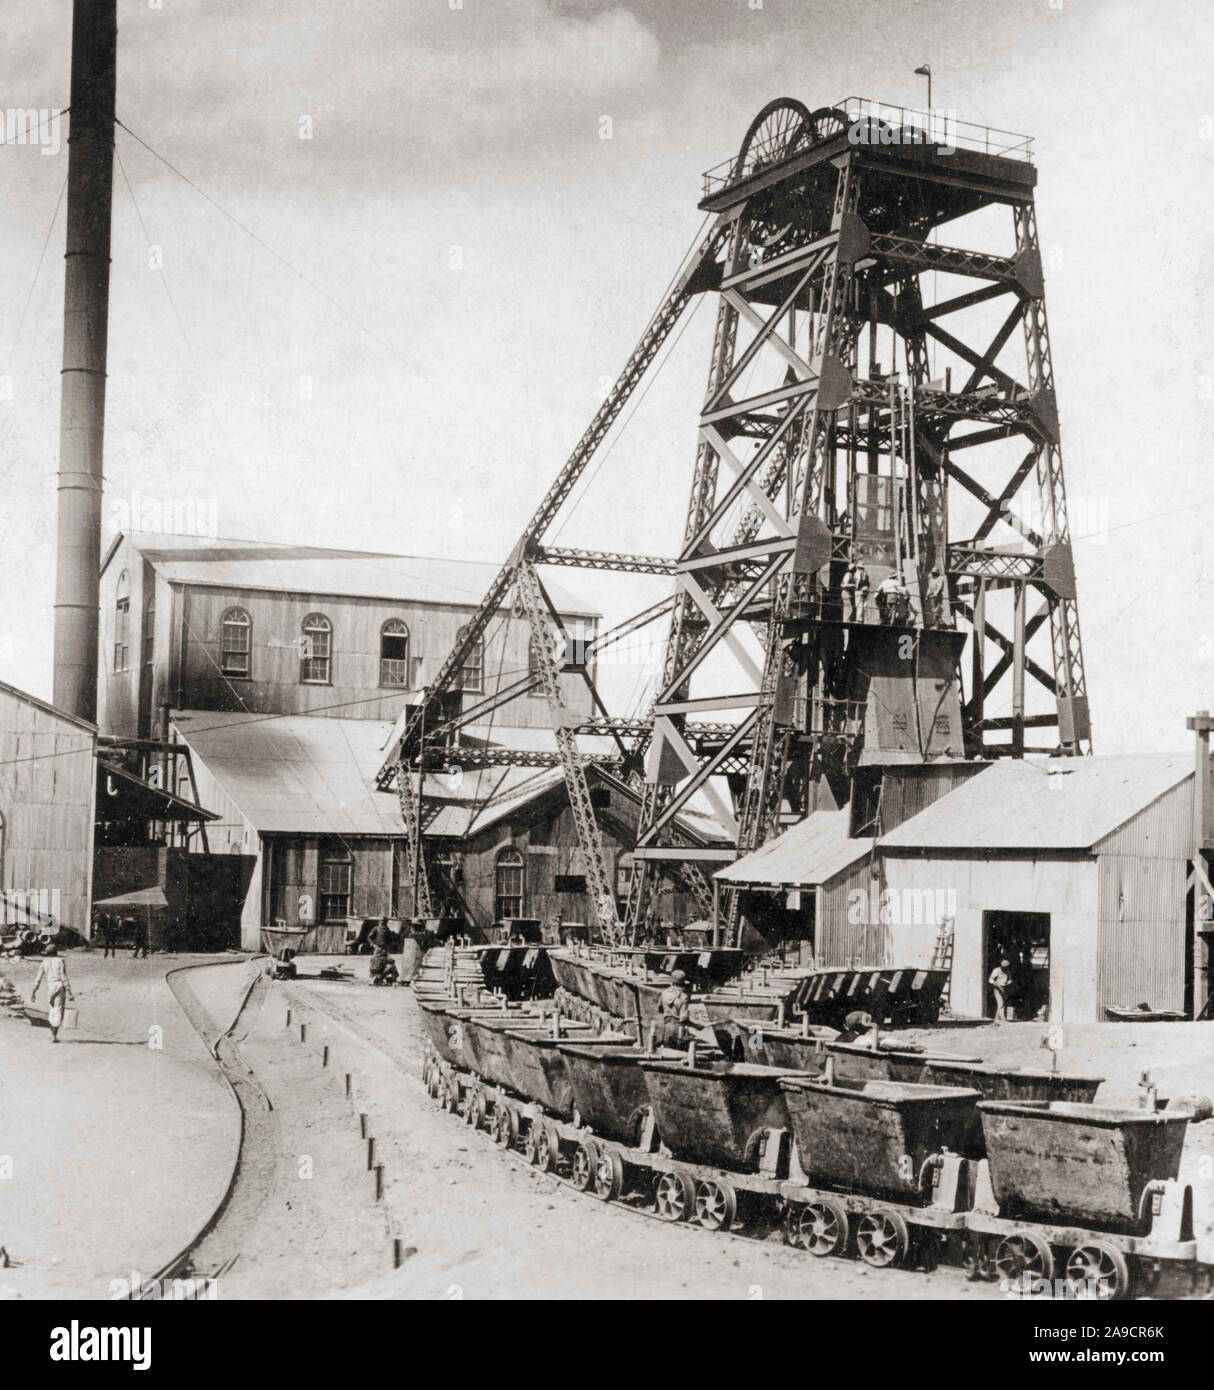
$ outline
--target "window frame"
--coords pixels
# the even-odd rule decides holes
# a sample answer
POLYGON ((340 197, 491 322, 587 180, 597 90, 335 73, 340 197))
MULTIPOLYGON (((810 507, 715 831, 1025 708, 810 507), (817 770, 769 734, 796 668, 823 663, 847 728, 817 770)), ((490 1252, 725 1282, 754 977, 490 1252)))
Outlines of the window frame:
POLYGON ((144 603, 142 637, 143 663, 145 667, 154 665, 155 653, 154 647, 156 604, 154 581, 149 587, 144 603))
POLYGON ((380 629, 379 674, 379 688, 408 689, 412 688, 411 674, 412 635, 408 625, 403 618, 389 618, 382 623, 380 629), (405 654, 403 658, 389 658, 384 656, 384 642, 386 637, 403 637, 405 645, 405 654), (402 680, 385 679, 385 666, 387 662, 402 668, 402 680), (389 632, 388 628, 397 626, 404 631, 389 632))
POLYGON ((348 845, 339 840, 330 839, 321 842, 318 847, 317 869, 316 924, 331 924, 342 923, 351 915, 354 881, 354 856, 348 845), (334 890, 330 885, 325 872, 329 870, 343 871, 344 889, 334 890), (327 904, 331 901, 344 904, 344 910, 336 913, 328 909, 327 904))
POLYGON ((113 651, 113 673, 123 673, 129 671, 130 609, 130 592, 129 571, 123 570, 118 577, 115 595, 115 621, 113 651))
POLYGON ((219 664, 221 674, 227 679, 251 679, 252 633, 252 619, 247 610, 238 605, 231 605, 221 614, 219 664), (229 633, 233 630, 244 632, 244 650, 229 644, 229 633), (235 670, 229 660, 229 656, 244 656, 244 670, 235 670))
MULTIPOLYGON (((461 667, 461 693, 481 695, 485 693, 484 682, 485 644, 483 638, 477 638, 468 656, 476 660, 465 659, 461 667), (475 671, 475 683, 470 683, 468 671, 475 671)), ((464 640, 469 625, 466 624, 459 629, 456 636, 456 645, 464 640)))
POLYGON ((517 920, 525 916, 526 896, 526 866, 523 854, 512 846, 505 846, 495 855, 494 902, 495 921, 517 920), (503 872, 517 874, 517 891, 503 892, 503 872), (515 905, 518 910, 511 912, 502 911, 506 902, 515 905))
POLYGON ((333 646, 333 623, 324 613, 311 612, 301 622, 301 649, 299 683, 303 685, 332 686, 333 646), (322 634, 325 639, 325 652, 318 656, 315 649, 315 637, 322 634), (319 663, 323 663, 324 676, 312 674, 319 663), (308 655, 303 655, 303 641, 309 641, 308 655))

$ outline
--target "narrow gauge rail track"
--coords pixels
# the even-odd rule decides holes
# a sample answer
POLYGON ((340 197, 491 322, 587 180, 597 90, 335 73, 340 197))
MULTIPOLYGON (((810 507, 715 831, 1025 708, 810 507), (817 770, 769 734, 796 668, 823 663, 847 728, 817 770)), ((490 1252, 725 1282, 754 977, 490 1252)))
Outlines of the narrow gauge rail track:
POLYGON ((214 962, 180 967, 166 973, 166 981, 180 1007, 208 1048, 239 1107, 241 1127, 236 1162, 223 1197, 204 1225, 152 1278, 138 1297, 144 1300, 157 1298, 165 1285, 177 1281, 191 1283, 195 1297, 201 1297, 207 1281, 216 1279, 236 1264, 250 1221, 272 1192, 277 1162, 278 1123, 271 1101, 238 1050, 233 1034, 260 1012, 270 984, 267 976, 259 971, 249 983, 232 1024, 224 1030, 215 1022, 185 977, 193 970, 214 968, 214 962))
MULTIPOLYGON (((855 1253, 868 1265, 934 1272, 942 1262, 973 1280, 1053 1278, 1051 1244, 1069 1251, 1088 1274, 1058 1267, 1059 1276, 1091 1277, 1102 1298, 1149 1295, 1155 1284, 1152 1250, 1173 1256, 1173 1269, 1186 1268, 1192 1293, 1209 1292, 1212 1270, 1196 1262, 1191 1240, 1169 1249, 1165 1237, 1143 1239, 1110 1237, 1075 1226, 1039 1227, 1039 1240, 1026 1240, 1025 1222, 987 1221, 972 1229, 969 1211, 951 1209, 947 1188, 958 1175, 945 1171, 941 1199, 924 1206, 906 1205, 860 1194, 818 1190, 765 1173, 739 1173, 600 1138, 581 1125, 551 1116, 538 1104, 444 1060, 429 1040, 422 1040, 421 1074, 426 1091, 442 1108, 492 1140, 512 1162, 529 1165, 631 1217, 764 1243, 777 1233, 785 1244, 817 1257, 855 1253)), ((418 1075, 418 1062, 336 1002, 288 990, 299 1003, 353 1033, 407 1075, 418 1075)))
POLYGON ((983 1167, 946 1150, 929 1157, 918 1174, 919 1199, 818 1187, 780 1161, 775 1130, 750 1154, 751 1172, 717 1168, 660 1151, 650 1127, 637 1133, 634 1144, 599 1137, 579 1123, 552 1116, 541 1105, 444 1058, 432 1041, 422 1062, 423 1081, 431 1097, 474 1129, 485 1127, 502 1150, 521 1148, 528 1164, 568 1180, 574 1188, 627 1210, 667 1222, 693 1222, 710 1231, 762 1237, 780 1231, 785 1243, 818 1257, 856 1255, 868 1265, 934 1271, 941 1262, 959 1266, 971 1280, 1001 1280, 1023 1289, 1053 1284, 1056 1274, 1082 1297, 1104 1300, 1152 1295, 1163 1281, 1185 1293, 1207 1294, 1214 1279, 1214 1268, 1199 1262, 1191 1228, 1191 1191, 1177 1182, 1149 1182, 1140 1197, 1138 1234, 1087 1225, 1079 1213, 1046 1221, 996 1216, 971 1204, 983 1167))

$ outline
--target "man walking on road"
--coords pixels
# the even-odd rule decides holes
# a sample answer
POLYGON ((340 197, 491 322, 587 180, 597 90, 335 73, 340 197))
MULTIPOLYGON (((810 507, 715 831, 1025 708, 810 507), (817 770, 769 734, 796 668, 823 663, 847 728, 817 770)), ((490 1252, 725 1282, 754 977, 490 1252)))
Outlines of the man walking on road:
POLYGON ((146 959, 149 955, 148 929, 146 923, 136 919, 127 919, 132 927, 134 944, 132 958, 139 958, 141 954, 146 959))

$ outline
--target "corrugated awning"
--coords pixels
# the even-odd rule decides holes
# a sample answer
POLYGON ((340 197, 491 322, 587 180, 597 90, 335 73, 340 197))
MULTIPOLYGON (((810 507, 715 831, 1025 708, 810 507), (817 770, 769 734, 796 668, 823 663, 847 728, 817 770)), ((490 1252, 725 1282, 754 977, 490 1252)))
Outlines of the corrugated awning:
POLYGON ((874 842, 872 838, 848 838, 850 812, 846 809, 839 811, 817 811, 750 854, 716 872, 714 878, 725 885, 758 888, 804 888, 826 883, 871 852, 874 842))

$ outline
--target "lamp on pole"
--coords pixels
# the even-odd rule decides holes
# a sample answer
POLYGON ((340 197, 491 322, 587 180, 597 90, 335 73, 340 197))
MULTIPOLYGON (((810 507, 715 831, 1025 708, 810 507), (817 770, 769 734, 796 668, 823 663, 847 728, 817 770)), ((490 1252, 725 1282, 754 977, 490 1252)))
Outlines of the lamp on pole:
POLYGON ((929 118, 932 110, 932 71, 930 63, 925 63, 914 70, 916 75, 920 75, 926 77, 927 81, 927 103, 929 118))

